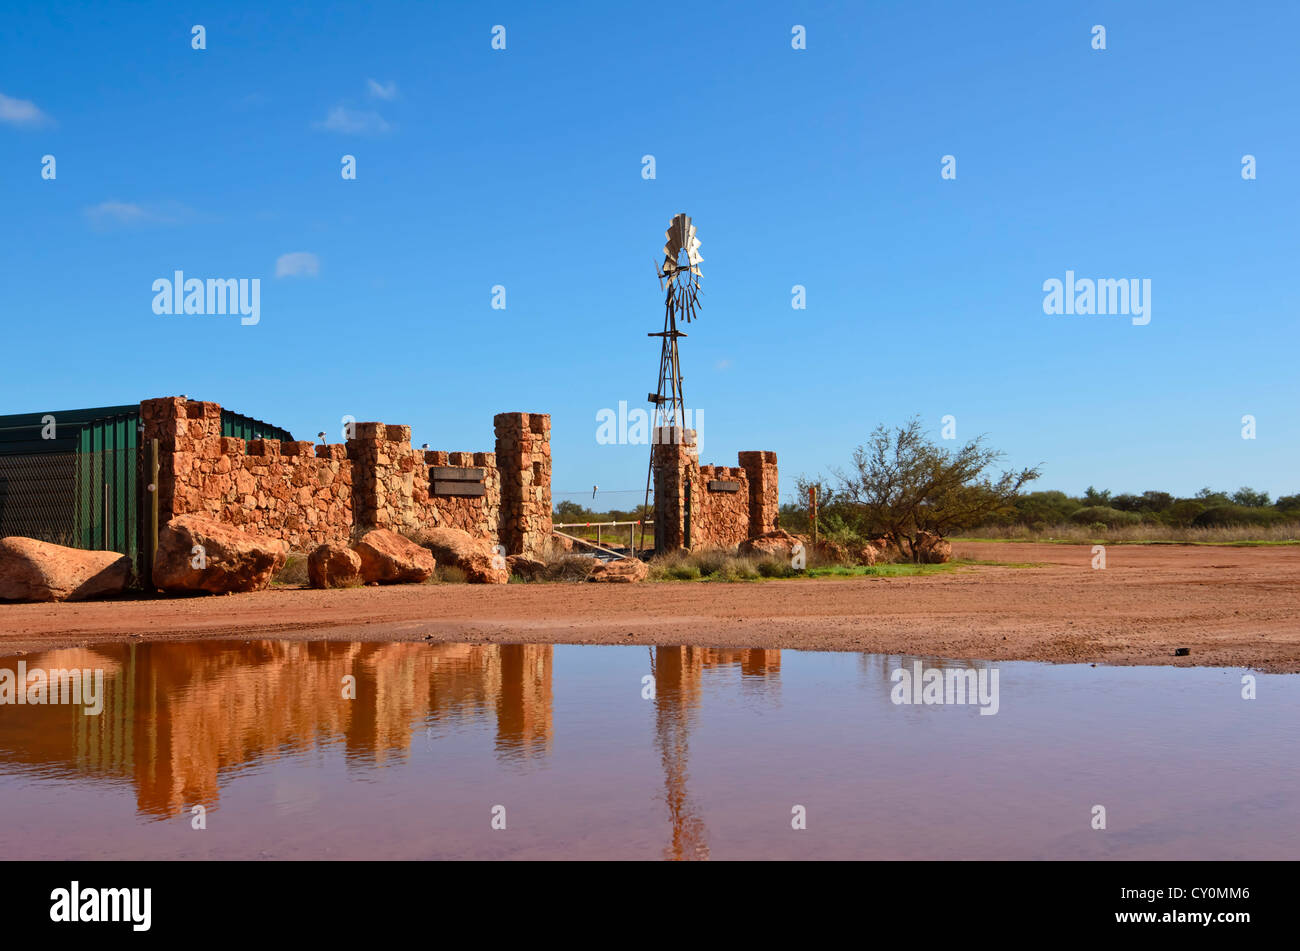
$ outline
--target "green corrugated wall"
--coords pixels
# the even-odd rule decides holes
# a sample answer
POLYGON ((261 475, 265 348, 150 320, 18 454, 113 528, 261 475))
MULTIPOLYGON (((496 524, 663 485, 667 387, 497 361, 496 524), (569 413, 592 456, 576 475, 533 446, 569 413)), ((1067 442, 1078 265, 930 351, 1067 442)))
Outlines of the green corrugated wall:
POLYGON ((81 426, 76 449, 76 527, 78 547, 109 550, 134 555, 138 544, 138 507, 137 456, 139 411, 133 414, 122 414, 95 419, 81 426))
MULTIPOLYGON (((45 484, 50 485, 50 504, 60 498, 59 512, 33 516, 42 523, 48 520, 73 525, 73 537, 65 542, 82 548, 111 550, 137 557, 148 509, 147 497, 140 490, 140 477, 147 463, 141 454, 139 405, 128 405, 53 412, 58 422, 58 440, 41 440, 42 413, 0 416, 0 455, 19 455, 50 460, 39 464, 45 484), (71 486, 58 475, 63 471, 61 460, 70 460, 71 486), (72 511, 63 516, 65 503, 72 511)), ((292 440, 288 431, 223 408, 221 435, 249 440, 259 438, 292 440)))

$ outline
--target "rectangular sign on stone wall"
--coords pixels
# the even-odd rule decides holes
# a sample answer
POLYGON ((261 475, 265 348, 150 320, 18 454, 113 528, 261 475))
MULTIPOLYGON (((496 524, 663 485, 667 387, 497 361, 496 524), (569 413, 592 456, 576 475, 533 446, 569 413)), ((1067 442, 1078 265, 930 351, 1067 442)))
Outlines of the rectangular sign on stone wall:
POLYGON ((431 486, 431 493, 435 496, 456 496, 477 497, 485 494, 484 479, 486 469, 474 467, 431 466, 429 471, 431 486))

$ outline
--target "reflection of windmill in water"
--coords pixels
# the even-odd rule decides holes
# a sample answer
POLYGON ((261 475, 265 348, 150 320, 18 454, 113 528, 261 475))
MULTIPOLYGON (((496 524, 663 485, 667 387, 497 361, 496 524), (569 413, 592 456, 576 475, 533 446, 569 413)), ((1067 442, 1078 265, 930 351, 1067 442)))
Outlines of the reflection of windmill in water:
POLYGON ((704 823, 695 813, 686 789, 689 733, 699 703, 703 654, 701 648, 681 647, 656 647, 652 654, 652 671, 655 683, 655 734, 665 774, 665 798, 672 827, 672 840, 665 850, 665 857, 671 860, 707 859, 709 854, 704 823))
MULTIPOLYGON (((652 422, 651 456, 648 470, 644 512, 649 512, 651 487, 654 483, 654 445, 662 429, 670 439, 680 438, 686 422, 683 386, 677 340, 688 335, 678 329, 678 319, 689 323, 697 316, 702 257, 699 253, 700 242, 690 216, 680 212, 670 222, 663 251, 664 261, 658 272, 661 290, 666 290, 663 331, 647 334, 661 338, 661 356, 658 379, 655 391, 649 394, 652 422)), ((645 548, 643 520, 640 547, 645 548)))
POLYGON ((655 684, 656 745, 660 753, 665 779, 665 797, 672 829, 670 844, 665 849, 665 857, 672 860, 708 859, 710 855, 705 824, 698 815, 687 791, 689 738, 702 697, 703 677, 705 669, 739 671, 743 685, 764 685, 758 695, 775 701, 781 666, 781 651, 750 649, 734 650, 685 647, 660 647, 652 650, 651 663, 655 684))

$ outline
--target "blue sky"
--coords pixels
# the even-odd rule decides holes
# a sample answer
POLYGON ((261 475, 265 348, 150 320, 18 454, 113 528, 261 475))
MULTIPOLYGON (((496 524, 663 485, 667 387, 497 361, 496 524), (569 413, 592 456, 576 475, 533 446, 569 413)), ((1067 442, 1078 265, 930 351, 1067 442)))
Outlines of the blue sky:
POLYGON ((672 214, 691 213, 703 243, 703 313, 681 346, 688 404, 703 411, 703 462, 734 465, 737 449, 775 449, 788 498, 795 478, 842 464, 876 424, 956 416, 959 439, 985 433, 1014 466, 1044 463, 1039 488, 1194 491, 1205 485, 1300 492, 1297 350, 1300 153, 1295 46, 1300 8, 1290 3, 775 3, 695 4, 673 29, 643 4, 255 4, 7 5, 0 37, 0 315, 5 327, 0 413, 114 404, 182 392, 290 428, 298 438, 337 437, 342 415, 412 425, 415 442, 452 450, 492 449, 492 414, 513 409, 552 413, 555 498, 601 485, 604 505, 630 507, 644 485, 647 447, 597 445, 596 413, 623 400, 638 408, 655 382, 662 299, 652 269, 672 214), (261 279, 261 320, 153 314, 151 283, 179 269, 191 277, 261 279), (1078 277, 1150 279, 1152 320, 1043 314, 1044 280, 1078 277), (295 252, 314 256, 317 272, 277 277, 277 260, 295 252), (341 179, 342 155, 357 157, 357 180, 341 179), (957 179, 941 179, 941 156, 956 156, 957 179), (191 25, 205 26, 207 49, 191 49, 191 25), (794 284, 807 287, 807 310, 791 309, 794 284), (1257 439, 1240 438, 1244 414, 1257 418, 1257 439), (1256 156, 1257 180, 1242 180, 1244 154, 1256 156), (56 156, 57 179, 41 179, 44 154, 56 156), (807 49, 791 49, 793 25, 806 27, 807 49), (506 310, 490 308, 494 284, 506 287, 506 310), (495 24, 506 26, 506 50, 490 48, 495 24), (1092 49, 1093 25, 1105 25, 1107 49, 1092 49), (642 179, 644 154, 655 155, 656 178, 642 179))

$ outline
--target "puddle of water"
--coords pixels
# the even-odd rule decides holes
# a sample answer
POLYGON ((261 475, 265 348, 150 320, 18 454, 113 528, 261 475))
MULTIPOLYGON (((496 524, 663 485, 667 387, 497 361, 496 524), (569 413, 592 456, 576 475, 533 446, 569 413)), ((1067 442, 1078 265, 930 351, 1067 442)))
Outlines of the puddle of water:
POLYGON ((914 658, 850 653, 679 648, 251 641, 97 645, 0 659, 0 691, 7 670, 103 669, 103 710, 89 717, 76 705, 0 705, 0 853, 9 858, 723 858, 887 858, 1292 859, 1300 857, 1300 676, 1256 675, 1258 699, 1243 700, 1240 670, 924 661, 925 667, 998 674, 998 713, 982 716, 978 705, 895 704, 893 671, 913 668, 914 658), (1106 807, 1106 830, 1092 829, 1095 805, 1106 807), (806 810, 806 829, 791 828, 796 805, 806 810), (207 828, 195 829, 200 805, 207 828))

